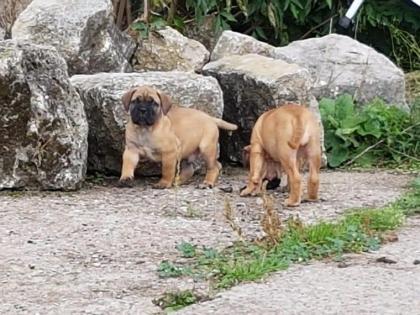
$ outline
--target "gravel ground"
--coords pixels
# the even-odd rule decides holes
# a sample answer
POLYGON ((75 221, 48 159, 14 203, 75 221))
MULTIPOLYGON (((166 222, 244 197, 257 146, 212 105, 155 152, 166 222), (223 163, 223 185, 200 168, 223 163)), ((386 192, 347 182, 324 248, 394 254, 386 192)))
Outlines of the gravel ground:
MULTIPOLYGON (((190 288, 200 286, 205 290, 206 284, 195 283, 187 279, 160 279, 155 272, 161 260, 176 258, 175 245, 182 241, 222 248, 236 239, 223 216, 223 206, 226 199, 230 202, 247 237, 261 236, 259 223, 262 212, 261 198, 240 198, 237 191, 245 184, 246 174, 240 169, 227 169, 223 175, 219 187, 233 187, 233 193, 226 193, 217 188, 213 190, 199 190, 194 187, 202 177, 195 178, 197 182, 172 190, 152 190, 149 185, 155 180, 139 179, 134 188, 126 189, 115 188, 115 180, 111 179, 99 184, 90 183, 81 191, 72 193, 48 192, 0 192, 0 314, 116 314, 157 314, 160 310, 151 301, 166 290, 190 288)), ((381 273, 382 267, 359 264, 341 270, 329 264, 317 263, 310 266, 299 266, 274 276, 267 284, 251 284, 237 287, 222 294, 219 299, 185 309, 190 314, 205 314, 213 309, 229 311, 230 300, 244 304, 238 311, 263 314, 280 313, 294 314, 291 308, 268 310, 266 300, 273 297, 273 288, 280 304, 301 301, 305 305, 305 295, 311 305, 330 306, 332 311, 348 311, 344 307, 347 296, 368 296, 373 286, 377 292, 385 284, 407 298, 413 297, 414 286, 408 282, 413 281, 415 273, 405 279, 399 274, 410 270, 391 269, 381 273), (334 291, 314 292, 315 303, 311 303, 308 289, 313 290, 321 279, 327 282, 322 288, 337 287, 334 291), (342 293, 350 286, 339 286, 337 282, 349 282, 359 279, 360 286, 353 292, 342 293), (267 292, 267 296, 254 293, 262 285, 268 286, 260 292, 267 292), (303 274, 310 276, 311 286, 304 280, 303 274), (362 279, 375 279, 364 287, 362 279), (252 303, 254 309, 247 310, 246 303, 252 303), (343 300, 333 299, 336 295, 342 296, 343 300), (329 305, 327 293, 332 293, 329 305)), ((278 192, 270 193, 275 197, 281 218, 296 214, 305 222, 336 219, 345 209, 353 207, 378 206, 393 200, 401 194, 410 177, 382 172, 371 173, 325 172, 321 174, 321 202, 302 204, 298 209, 282 209, 280 205, 285 195, 278 192)), ((403 241, 388 246, 406 249, 419 243, 403 241)), ((394 302, 384 296, 384 306, 394 302)), ((417 273, 417 289, 420 275, 417 273)), ((413 228, 419 233, 418 225, 413 228)), ((409 250, 414 253, 414 246, 409 250)))

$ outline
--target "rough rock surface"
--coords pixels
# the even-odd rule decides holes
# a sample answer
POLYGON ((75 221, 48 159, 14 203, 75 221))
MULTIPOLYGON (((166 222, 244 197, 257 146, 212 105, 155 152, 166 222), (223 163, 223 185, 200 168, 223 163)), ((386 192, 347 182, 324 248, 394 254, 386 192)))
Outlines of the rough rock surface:
POLYGON ((209 60, 210 53, 200 42, 186 37, 173 28, 167 27, 161 30, 156 31, 157 35, 151 31, 148 39, 141 40, 135 53, 132 61, 134 70, 138 72, 149 71, 173 71, 173 70, 189 72, 200 72, 205 63, 209 60))
POLYGON ((267 110, 290 101, 308 105, 320 119, 318 104, 310 92, 312 86, 309 71, 297 65, 254 54, 229 56, 207 64, 203 69, 203 73, 217 78, 223 90, 225 108, 223 118, 240 126, 239 131, 223 137, 221 146, 222 150, 222 157, 235 162, 240 162, 243 146, 249 144, 252 129, 258 117, 267 110))
MULTIPOLYGON (((226 197, 230 201, 246 238, 262 233, 260 223, 263 212, 260 198, 243 198, 237 193, 246 181, 246 171, 226 169, 220 179, 220 185, 232 185, 234 193, 225 193, 216 188, 212 190, 197 190, 194 183, 171 190, 152 190, 150 180, 138 179, 134 188, 121 190, 114 187, 114 180, 73 193, 43 192, 39 193, 15 192, 0 193, 0 286, 0 314, 60 314, 67 313, 156 315, 161 310, 151 302, 165 291, 179 289, 194 289, 208 293, 208 281, 193 281, 190 277, 172 278, 159 278, 157 270, 161 261, 181 259, 175 246, 184 241, 200 246, 220 248, 231 245, 237 238, 222 214, 226 197)), ((412 314, 417 312, 419 267, 411 263, 419 258, 420 221, 417 225, 410 225, 399 234, 400 241, 385 246, 376 254, 358 255, 348 268, 340 269, 331 264, 299 265, 270 276, 267 283, 244 284, 221 293, 219 297, 206 303, 192 306, 183 310, 189 314, 211 314, 215 307, 225 314, 240 314, 248 309, 248 314, 280 314, 266 311, 272 305, 278 306, 282 314, 412 314), (396 260, 398 264, 388 265, 373 262, 381 254, 396 260), (326 308, 336 301, 334 312, 326 308)), ((392 201, 401 194, 411 177, 376 171, 372 173, 338 172, 321 172, 321 197, 325 200, 318 203, 304 203, 297 209, 277 209, 282 220, 297 214, 306 223, 336 219, 349 207, 376 207, 392 201)), ((282 202, 284 195, 277 191, 273 194, 277 207, 282 202)), ((197 176, 194 181, 201 182, 202 178, 197 176)))
POLYGON ((12 39, 27 40, 40 44, 52 45, 60 52, 67 62, 70 74, 82 74, 100 72, 122 72, 130 70, 129 60, 135 50, 135 43, 129 36, 119 31, 113 21, 113 9, 111 0, 74 0, 70 1, 52 0, 34 0, 19 16, 12 29, 12 39))
POLYGON ((32 0, 0 0, 0 18, 1 22, 0 31, 0 40, 6 39, 10 39, 11 35, 11 30, 14 22, 20 13, 29 5, 32 0))
POLYGON ((363 103, 379 97, 390 103, 406 108, 404 90, 404 75, 402 70, 392 63, 389 59, 372 48, 346 36, 333 34, 318 38, 307 39, 293 42, 286 46, 277 48, 257 40, 252 37, 226 30, 219 39, 211 56, 212 61, 231 55, 241 55, 254 53, 296 64, 309 70, 314 81, 313 94, 319 99, 323 97, 334 97, 340 94, 347 93, 354 95, 357 100, 363 103))
POLYGON ((289 62, 296 63, 310 71, 315 80, 314 93, 316 97, 333 97, 343 93, 349 93, 362 103, 367 102, 377 97, 383 98, 386 102, 406 107, 405 100, 405 92, 404 73, 386 57, 373 49, 347 36, 331 34, 320 38, 314 38, 293 42, 285 47, 276 48, 274 57, 289 62))
POLYGON ((275 54, 275 47, 260 41, 250 36, 235 32, 231 31, 224 31, 219 38, 213 51, 212 50, 211 59, 212 61, 228 56, 234 55, 257 54, 262 55, 268 57, 273 57, 275 54))
POLYGON ((85 175, 87 155, 87 140, 88 128, 83 105, 78 94, 71 84, 67 74, 67 67, 64 60, 53 47, 22 43, 9 40, 0 42, 0 133, 1 137, 0 154, 0 189, 11 188, 73 189, 78 188, 85 175))
POLYGON ((187 23, 182 33, 189 38, 193 39, 203 44, 209 52, 213 51, 219 37, 223 32, 214 28, 215 19, 215 15, 208 15, 203 17, 203 20, 199 23, 196 21, 192 21, 191 23, 187 23))
MULTIPOLYGON (((214 78, 202 76, 194 73, 176 72, 149 72, 145 73, 80 75, 73 76, 71 80, 78 91, 85 106, 90 127, 89 134, 89 145, 88 170, 115 174, 120 174, 123 149, 124 145, 124 133, 127 115, 123 108, 121 100, 123 93, 133 87, 140 85, 150 85, 168 94, 174 102, 187 107, 191 107, 202 110, 216 117, 221 117, 223 112, 223 99, 222 92, 217 82, 214 78)), ((144 175, 158 174, 160 168, 150 164, 140 165, 140 173, 144 175)))

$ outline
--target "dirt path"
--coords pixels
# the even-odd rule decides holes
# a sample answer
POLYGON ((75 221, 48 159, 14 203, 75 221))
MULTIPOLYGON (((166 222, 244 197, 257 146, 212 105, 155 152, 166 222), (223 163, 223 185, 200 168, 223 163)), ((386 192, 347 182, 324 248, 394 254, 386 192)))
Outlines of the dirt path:
MULTIPOLYGON (((0 314, 30 313, 51 314, 75 313, 98 314, 151 314, 159 312, 158 308, 151 301, 165 290, 177 288, 186 289, 198 285, 186 279, 159 279, 156 270, 161 260, 174 258, 177 252, 174 246, 182 241, 216 247, 223 247, 230 244, 235 238, 223 217, 223 205, 226 197, 236 210, 245 234, 250 237, 261 234, 259 222, 262 213, 261 200, 257 198, 240 198, 237 192, 245 181, 245 173, 234 169, 224 174, 220 186, 232 186, 234 193, 226 193, 217 189, 204 191, 195 189, 195 183, 176 189, 161 191, 150 189, 150 181, 139 180, 137 186, 131 189, 115 189, 112 181, 101 185, 94 185, 76 193, 0 193, 0 314)), ((408 176, 383 173, 357 173, 327 172, 322 174, 321 196, 325 201, 318 203, 304 204, 297 210, 280 209, 281 216, 285 218, 292 214, 298 214, 306 222, 313 222, 322 219, 333 219, 349 207, 378 206, 395 199, 409 180, 408 176)), ((304 273, 314 273, 320 277, 322 271, 331 277, 331 283, 346 279, 329 271, 333 266, 315 264, 311 266, 299 266, 304 273)), ((278 295, 284 295, 284 290, 293 295, 293 288, 301 277, 291 275, 291 285, 283 286, 278 295)), ((222 310, 219 301, 227 301, 221 298, 198 307, 210 307, 197 312, 203 314, 215 305, 222 310)), ((402 281, 399 285, 406 287, 406 298, 412 297, 411 287, 402 281)), ((276 191, 274 195, 279 205, 284 196, 276 191)), ((360 268, 360 277, 365 278, 368 272, 360 268)), ((230 291, 241 292, 241 286, 230 291)), ((324 300, 318 300, 318 305, 323 305, 324 300)), ((280 274, 272 278, 282 277, 287 274, 280 274)), ((382 287, 379 281, 375 286, 382 287)), ((396 291, 403 289, 397 286, 396 291)))

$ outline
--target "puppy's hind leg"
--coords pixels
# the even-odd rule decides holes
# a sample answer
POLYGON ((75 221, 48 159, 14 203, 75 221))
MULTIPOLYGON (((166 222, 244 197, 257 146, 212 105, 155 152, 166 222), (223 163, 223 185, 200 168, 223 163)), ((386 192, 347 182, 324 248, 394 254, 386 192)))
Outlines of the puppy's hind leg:
POLYGON ((203 184, 200 185, 199 188, 213 188, 217 181, 222 166, 217 160, 217 136, 215 139, 209 143, 201 147, 200 148, 200 152, 206 163, 206 175, 203 184))
POLYGON ((307 158, 309 166, 308 190, 308 196, 307 201, 318 201, 319 181, 319 175, 321 164, 321 151, 319 145, 315 145, 314 147, 308 147, 308 153, 307 158))
POLYGON ((266 169, 266 163, 263 150, 261 146, 256 144, 251 147, 250 156, 250 169, 248 179, 248 183, 245 189, 240 192, 240 196, 256 195, 260 193, 262 186, 262 182, 266 169))
POLYGON ((284 205, 291 207, 298 206, 301 202, 301 176, 299 172, 295 154, 294 156, 282 157, 282 165, 286 173, 287 173, 289 189, 289 197, 285 200, 284 205))

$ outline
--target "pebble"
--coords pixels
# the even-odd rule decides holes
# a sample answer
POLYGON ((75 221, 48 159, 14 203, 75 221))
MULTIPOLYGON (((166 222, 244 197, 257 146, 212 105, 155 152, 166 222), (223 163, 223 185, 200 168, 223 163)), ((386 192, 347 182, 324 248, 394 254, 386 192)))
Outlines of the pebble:
POLYGON ((388 264, 395 264, 398 262, 394 260, 386 257, 385 256, 383 257, 378 258, 377 257, 376 262, 380 262, 388 264))

